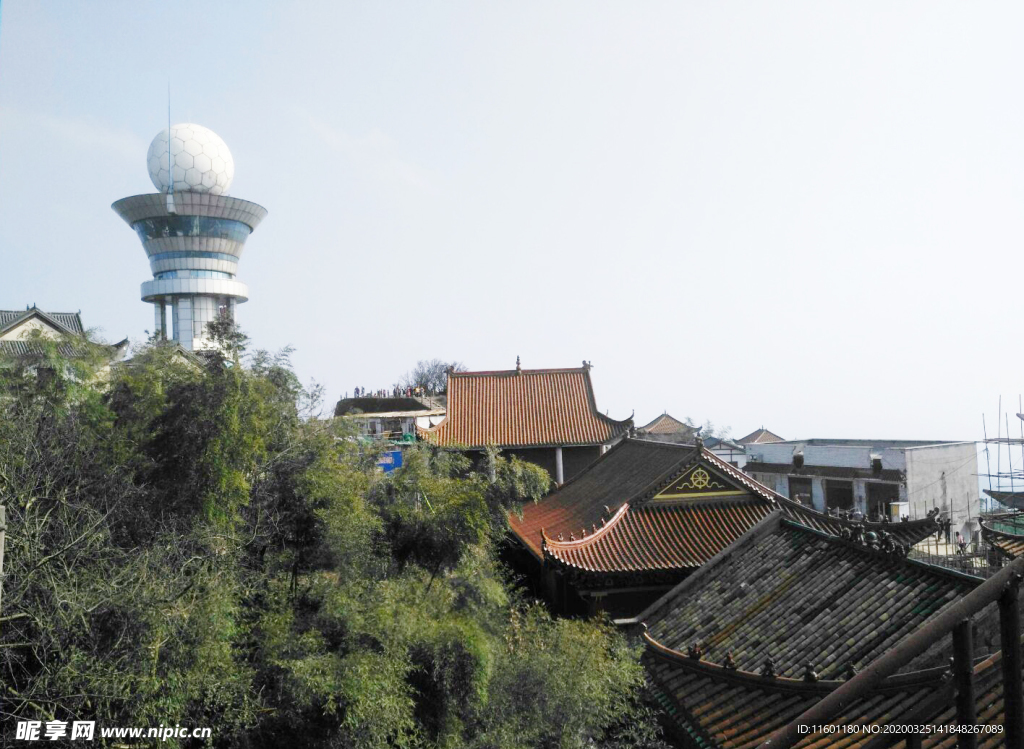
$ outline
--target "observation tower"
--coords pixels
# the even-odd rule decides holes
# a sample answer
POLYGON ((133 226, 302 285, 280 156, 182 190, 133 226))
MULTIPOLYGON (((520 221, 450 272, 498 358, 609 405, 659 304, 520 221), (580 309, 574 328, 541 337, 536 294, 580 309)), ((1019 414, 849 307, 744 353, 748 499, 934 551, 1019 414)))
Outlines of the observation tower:
POLYGON ((148 256, 153 278, 141 285, 141 299, 155 306, 155 335, 178 342, 186 351, 213 347, 205 326, 223 314, 234 320, 235 306, 248 300, 248 287, 235 277, 246 239, 268 213, 261 205, 227 196, 234 174, 234 162, 225 142, 210 130, 192 123, 174 125, 155 135, 148 152, 148 174, 159 192, 124 198, 112 204, 113 210, 136 231, 148 256))

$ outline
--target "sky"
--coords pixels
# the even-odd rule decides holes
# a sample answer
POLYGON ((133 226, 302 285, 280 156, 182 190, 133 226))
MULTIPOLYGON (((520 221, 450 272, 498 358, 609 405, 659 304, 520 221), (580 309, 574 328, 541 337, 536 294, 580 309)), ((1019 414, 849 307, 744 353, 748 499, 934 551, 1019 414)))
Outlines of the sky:
POLYGON ((141 244, 109 205, 124 196, 154 192, 145 167, 148 143, 171 120, 208 126, 228 143, 236 163, 231 195, 262 204, 270 214, 249 239, 237 276, 251 288, 237 319, 258 349, 291 347, 298 376, 324 385, 330 403, 355 387, 387 388, 422 359, 456 360, 478 370, 569 367, 591 360, 598 408, 641 425, 663 412, 729 427, 737 438, 762 425, 788 438, 981 439, 983 411, 993 427, 998 399, 1017 405, 1024 351, 1019 341, 1024 205, 1023 4, 1008 2, 436 2, 136 2, 2 0, 0 27, 0 308, 76 311, 107 340, 143 340, 153 325, 152 307, 140 301, 138 285, 152 277, 141 244))

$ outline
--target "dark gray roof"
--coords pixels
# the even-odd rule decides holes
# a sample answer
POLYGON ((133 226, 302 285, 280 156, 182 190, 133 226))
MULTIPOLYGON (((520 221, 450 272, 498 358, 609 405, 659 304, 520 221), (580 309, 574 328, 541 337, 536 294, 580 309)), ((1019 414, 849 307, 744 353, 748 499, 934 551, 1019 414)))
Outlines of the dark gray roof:
MULTIPOLYGON (((44 350, 37 342, 21 340, 15 340, 11 341, 0 341, 0 356, 18 357, 43 354, 44 350)), ((58 347, 58 352, 61 356, 68 357, 74 357, 80 355, 81 351, 79 347, 71 345, 62 345, 58 347)))
POLYGON ((76 312, 47 312, 34 307, 24 310, 0 310, 0 330, 1 330, 22 319, 29 317, 34 313, 39 313, 45 318, 55 323, 64 329, 66 333, 81 335, 85 332, 81 320, 80 314, 76 312))

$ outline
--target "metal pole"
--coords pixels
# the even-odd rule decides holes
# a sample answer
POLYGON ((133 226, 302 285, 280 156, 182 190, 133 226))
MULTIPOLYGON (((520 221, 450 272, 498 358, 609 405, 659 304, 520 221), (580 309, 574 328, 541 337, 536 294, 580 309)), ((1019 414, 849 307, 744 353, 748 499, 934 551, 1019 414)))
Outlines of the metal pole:
MULTIPOLYGON (((1022 473, 1024 473, 1024 418, 1019 417, 1021 432, 1021 443, 1022 465, 1022 473)), ((1019 414, 1024 414, 1024 399, 1019 393, 1019 414)))
MULTIPOLYGON (((990 458, 987 435, 987 429, 985 421, 985 416, 983 413, 983 435, 985 442, 985 447, 986 467, 988 479, 988 489, 992 490, 990 458)), ((986 505, 991 512, 991 497, 986 501, 986 505)), ((1024 421, 1022 421, 1022 429, 1024 429, 1024 421)), ((1024 450, 1024 446, 1022 446, 1022 450, 1024 450)))
POLYGON ((1004 418, 1006 419, 1006 424, 1008 444, 1008 469, 1010 476, 1011 495, 1014 493, 1014 481, 1012 463, 1012 454, 1010 448, 1009 437, 1008 414, 1004 414, 1004 418))
POLYGON ((1020 638, 1020 613, 1018 605, 1021 576, 1017 575, 1008 582, 998 602, 1000 617, 1000 639, 1002 651, 1002 666, 1004 689, 1004 717, 1005 745, 1007 749, 1024 749, 1024 690, 1022 684, 1020 638))
POLYGON ((999 398, 999 409, 997 413, 997 489, 1002 489, 1001 480, 1002 482, 1001 473, 1001 431, 1002 425, 998 418, 998 414, 1002 413, 1001 408, 1001 395, 999 398))
MULTIPOLYGON (((956 697, 957 721, 960 726, 974 726, 976 722, 976 708, 973 679, 973 659, 972 626, 970 618, 964 618, 953 630, 953 670, 957 693, 956 697)), ((977 749, 977 735, 972 732, 961 732, 958 739, 958 749, 977 749)))

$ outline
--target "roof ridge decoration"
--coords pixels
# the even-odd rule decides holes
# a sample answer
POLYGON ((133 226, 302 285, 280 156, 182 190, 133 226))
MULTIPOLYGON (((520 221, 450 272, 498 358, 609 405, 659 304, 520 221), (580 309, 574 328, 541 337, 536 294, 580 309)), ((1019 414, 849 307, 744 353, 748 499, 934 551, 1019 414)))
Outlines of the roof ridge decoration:
POLYGON ((79 336, 78 331, 73 330, 56 319, 55 315, 77 315, 77 313, 48 313, 34 306, 27 309, 6 324, 0 326, 0 335, 12 330, 33 317, 39 317, 48 323, 53 327, 61 331, 66 335, 79 336))
POLYGON ((714 497, 735 496, 748 496, 750 492, 735 485, 732 481, 728 481, 716 471, 709 472, 702 464, 701 454, 697 453, 691 465, 665 487, 652 496, 649 501, 656 502, 714 497))
MULTIPOLYGON (((676 499, 697 498, 720 496, 740 496, 752 493, 774 503, 781 496, 719 458, 701 444, 699 445, 678 445, 677 448, 687 449, 691 451, 689 456, 636 494, 632 499, 665 502, 676 499), (715 470, 719 477, 732 485, 733 489, 726 489, 726 494, 715 495, 714 491, 705 492, 700 489, 688 494, 662 494, 674 487, 675 483, 701 466, 702 460, 715 470)), ((643 440, 629 438, 633 441, 642 441, 648 444, 671 445, 651 440, 643 440)), ((698 483, 703 484, 705 478, 701 477, 698 483)), ((710 486, 711 473, 707 478, 710 486)))
MULTIPOLYGON (((546 554, 550 547, 568 549, 588 543, 596 541, 612 529, 626 515, 630 506, 629 502, 625 502, 608 518, 602 517, 600 529, 595 525, 591 534, 587 535, 586 529, 582 528, 582 534, 580 538, 576 538, 574 533, 570 534, 570 538, 566 540, 561 533, 554 539, 547 535, 545 529, 541 528, 542 538, 542 548, 546 554)), ((606 510, 611 509, 606 506, 606 510)))
MULTIPOLYGON (((665 645, 650 635, 644 624, 642 636, 646 649, 654 655, 684 668, 728 681, 743 683, 756 688, 770 688, 787 691, 815 694, 828 694, 844 684, 849 679, 811 680, 804 676, 800 678, 787 677, 774 674, 769 676, 759 672, 752 672, 694 657, 691 653, 684 653, 665 645)), ((889 677, 877 687, 878 691, 903 690, 917 686, 927 686, 936 683, 948 670, 947 665, 922 670, 895 674, 889 677)), ((991 661, 992 657, 975 665, 975 670, 979 671, 991 661)))

